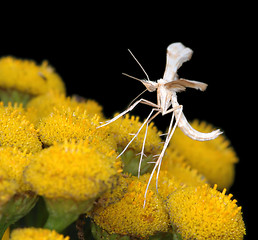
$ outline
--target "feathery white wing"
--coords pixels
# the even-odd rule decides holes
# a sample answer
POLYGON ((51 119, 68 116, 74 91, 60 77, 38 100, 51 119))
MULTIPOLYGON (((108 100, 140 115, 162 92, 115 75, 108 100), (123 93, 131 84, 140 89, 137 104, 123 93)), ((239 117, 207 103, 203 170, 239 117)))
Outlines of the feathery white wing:
POLYGON ((166 82, 170 82, 177 79, 177 73, 176 75, 177 70, 181 67, 182 63, 186 62, 186 61, 190 60, 193 52, 190 48, 185 47, 182 43, 178 42, 179 43, 174 43, 169 45, 167 49, 167 56, 165 72, 164 73, 163 78, 166 82))

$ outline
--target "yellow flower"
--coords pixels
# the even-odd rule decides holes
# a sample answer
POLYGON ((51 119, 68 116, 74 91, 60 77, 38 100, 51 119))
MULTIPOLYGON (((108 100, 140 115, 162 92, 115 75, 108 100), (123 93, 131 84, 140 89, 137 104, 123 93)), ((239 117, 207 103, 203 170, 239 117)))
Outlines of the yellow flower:
POLYGON ((146 199, 147 200, 145 208, 143 208, 144 200, 144 195, 147 185, 145 179, 142 180, 142 175, 139 179, 136 177, 127 178, 122 181, 123 184, 116 189, 111 193, 106 194, 101 197, 98 204, 91 213, 91 216, 96 224, 102 228, 110 234, 115 234, 126 235, 145 239, 149 236, 153 235, 158 232, 167 232, 169 229, 169 219, 162 200, 157 194, 156 189, 149 188, 146 199))
POLYGON ((171 194, 167 202, 170 218, 174 229, 181 234, 183 239, 217 239, 221 240, 238 239, 242 239, 245 234, 245 226, 242 218, 241 207, 236 206, 236 200, 231 200, 233 194, 225 195, 226 189, 224 189, 222 193, 216 190, 217 186, 216 184, 213 189, 207 185, 203 185, 198 187, 188 187, 177 190, 171 194))
POLYGON ((194 186, 198 186, 206 183, 207 182, 206 178, 202 175, 195 169, 191 168, 185 161, 183 156, 178 154, 175 150, 167 149, 167 153, 164 157, 162 162, 161 169, 162 170, 167 172, 168 177, 173 177, 179 182, 182 184, 189 186, 190 185, 194 186))
MULTIPOLYGON (((188 186, 198 186, 202 185, 206 183, 206 179, 194 169, 193 169, 183 161, 185 159, 180 155, 170 149, 168 149, 167 153, 164 157, 159 174, 158 179, 158 193, 165 201, 169 195, 176 190, 188 186)), ((150 184, 154 188, 156 188, 156 178, 157 176, 155 171, 150 184)), ((149 173, 140 176, 146 182, 148 182, 150 175, 149 173)))
POLYGON ((43 61, 41 65, 36 65, 35 61, 29 60, 23 60, 8 56, 0 59, 0 83, 1 89, 8 90, 15 90, 19 92, 26 93, 32 96, 40 95, 45 93, 52 89, 52 90, 63 93, 65 92, 65 87, 63 82, 61 78, 50 65, 49 65, 47 61, 43 61))
MULTIPOLYGON (((235 173, 235 163, 239 162, 234 149, 230 145, 230 141, 226 139, 224 135, 221 135, 215 139, 210 141, 201 142, 192 140, 186 136, 177 128, 173 137, 173 143, 168 147, 174 149, 182 155, 184 156, 185 160, 192 168, 197 169, 199 173, 203 174, 211 185, 216 184, 218 185, 218 189, 229 188, 233 184, 235 173)), ((199 123, 197 120, 192 123, 192 127, 200 131, 205 132, 209 132, 214 128, 203 121, 199 123)))
MULTIPOLYGON (((126 114, 124 118, 120 118, 109 125, 110 126, 110 130, 114 135, 114 137, 117 143, 118 147, 124 148, 129 142, 133 137, 133 134, 137 133, 142 124, 143 123, 139 121, 139 117, 131 116, 130 118, 129 114, 126 114)), ((161 140, 159 136, 161 134, 154 125, 153 121, 152 123, 149 124, 148 128, 148 132, 145 145, 144 152, 147 155, 151 154, 154 155, 158 153, 161 149, 161 140)), ((141 151, 144 138, 146 129, 146 126, 144 126, 138 135, 134 140, 129 147, 129 149, 133 149, 137 154, 141 151)))
POLYGON ((93 141, 93 139, 101 139, 104 143, 109 145, 113 148, 116 148, 116 144, 114 140, 109 131, 109 127, 105 128, 101 128, 97 129, 97 126, 99 126, 99 118, 98 114, 93 117, 87 114, 87 111, 81 112, 80 108, 72 109, 70 108, 60 107, 60 109, 54 109, 53 113, 46 117, 42 119, 38 125, 38 129, 40 138, 44 145, 51 146, 55 142, 63 143, 66 140, 83 140, 87 139, 93 141))
POLYGON ((92 117, 96 114, 98 114, 103 121, 104 115, 103 117, 102 108, 96 101, 92 100, 87 100, 80 102, 77 101, 76 97, 66 97, 65 94, 61 94, 56 92, 50 91, 43 95, 41 95, 32 99, 32 100, 28 102, 27 107, 27 113, 28 117, 30 120, 32 122, 37 126, 38 123, 42 118, 47 117, 51 114, 52 114, 54 109, 62 110, 63 109, 71 109, 71 111, 76 111, 82 113, 86 111, 88 115, 92 117))
POLYGON ((117 174, 120 170, 120 162, 116 160, 116 154, 107 147, 101 146, 101 142, 90 142, 86 141, 77 143, 65 141, 63 144, 55 144, 37 154, 25 171, 25 180, 31 184, 33 188, 38 194, 48 198, 57 198, 81 200, 85 200, 95 198, 108 189, 112 187, 117 174))
POLYGON ((8 146, 15 147, 22 151, 25 151, 33 153, 40 151, 42 149, 42 145, 38 138, 38 134, 33 125, 27 119, 23 114, 23 110, 21 106, 15 105, 13 108, 10 104, 8 107, 4 107, 2 101, 0 104, 0 146, 8 146))
POLYGON ((55 144, 48 148, 41 151, 31 162, 25 171, 25 179, 32 187, 32 189, 44 198, 49 215, 47 221, 44 226, 45 228, 54 229, 60 233, 68 226, 78 218, 80 214, 85 213, 92 208, 96 198, 115 185, 117 181, 117 176, 121 169, 121 163, 116 158, 115 150, 110 151, 110 148, 105 146, 101 141, 98 142, 94 141, 90 143, 87 141, 77 143, 65 141, 63 144, 55 144))
POLYGON ((92 99, 85 99, 81 97, 80 98, 76 95, 72 95, 71 100, 70 99, 71 107, 77 108, 75 107, 79 107, 84 111, 85 109, 90 116, 94 116, 95 114, 99 115, 101 120, 105 119, 104 118, 103 111, 102 113, 103 108, 102 107, 99 103, 92 99))
POLYGON ((16 192, 19 186, 18 185, 15 181, 9 178, 7 173, 4 169, 0 168, 0 218, 1 220, 1 216, 2 208, 6 202, 11 199, 11 198, 16 192))
MULTIPOLYGON (((164 200, 166 200, 168 196, 169 195, 173 192, 180 188, 182 188, 186 186, 183 182, 181 182, 176 178, 169 173, 169 172, 165 170, 161 170, 159 173, 158 182, 158 195, 164 200)), ((150 183, 150 185, 152 189, 156 189, 156 176, 157 178, 156 172, 155 172, 150 183)), ((148 182, 150 177, 150 173, 147 173, 141 176, 141 180, 146 183, 148 182)))
POLYGON ((11 179, 16 182, 19 187, 19 189, 17 189, 17 192, 21 192, 25 191, 30 190, 30 186, 24 182, 23 175, 24 168, 29 165, 31 154, 27 154, 24 152, 19 151, 17 148, 7 147, 0 147, 0 168, 7 172, 7 176, 8 174, 8 179, 11 179))
MULTIPOLYGON (((110 131, 117 145, 117 149, 120 154, 133 138, 138 131, 142 125, 138 117, 132 116, 131 118, 128 113, 124 118, 120 118, 108 125, 110 127, 110 131)), ((124 172, 129 173, 133 175, 138 175, 138 169, 140 157, 140 153, 142 149, 145 136, 146 132, 146 124, 141 130, 138 135, 131 143, 124 153, 121 156, 122 160, 124 164, 124 172)), ((144 156, 142 160, 140 175, 150 171, 152 166, 152 165, 148 163, 153 161, 152 157, 157 154, 160 153, 162 145, 161 144, 161 138, 158 136, 161 134, 154 125, 152 122, 148 127, 147 137, 144 146, 144 156)))
POLYGON ((16 229, 11 232, 11 236, 10 240, 68 240, 71 238, 67 237, 69 236, 65 237, 61 234, 57 233, 56 231, 52 230, 37 228, 23 228, 21 229, 16 229))

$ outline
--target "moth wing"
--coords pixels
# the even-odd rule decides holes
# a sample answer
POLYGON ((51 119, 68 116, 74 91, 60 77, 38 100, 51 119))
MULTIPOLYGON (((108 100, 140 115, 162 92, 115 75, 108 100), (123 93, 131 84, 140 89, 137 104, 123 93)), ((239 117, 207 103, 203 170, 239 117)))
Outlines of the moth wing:
POLYGON ((164 73, 163 78, 166 82, 170 82, 176 80, 176 73, 183 63, 191 59, 191 58, 193 51, 189 48, 185 47, 182 43, 178 42, 176 43, 170 44, 167 49, 167 55, 165 72, 164 73))
POLYGON ((205 91, 208 85, 207 84, 202 82, 189 80, 185 79, 180 79, 170 82, 166 83, 165 86, 168 90, 172 90, 178 92, 184 91, 187 88, 185 87, 192 88, 193 88, 197 90, 205 91))
POLYGON ((177 92, 181 92, 186 90, 186 87, 182 85, 177 81, 179 80, 174 80, 176 81, 169 82, 163 85, 167 88, 166 89, 177 92))

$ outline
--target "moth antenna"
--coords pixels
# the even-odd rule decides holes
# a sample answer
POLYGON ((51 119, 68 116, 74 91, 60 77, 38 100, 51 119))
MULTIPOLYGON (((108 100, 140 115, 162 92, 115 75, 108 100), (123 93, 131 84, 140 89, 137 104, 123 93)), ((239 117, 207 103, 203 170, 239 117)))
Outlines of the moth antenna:
MULTIPOLYGON (((145 92, 148 90, 147 88, 139 94, 132 100, 128 106, 129 108, 131 106, 133 102, 145 92)), ((142 82, 142 80, 138 78, 132 76, 125 73, 121 73, 126 76, 134 79, 142 82)))
POLYGON ((143 71, 147 78, 147 80, 151 81, 150 80, 150 79, 148 75, 140 63, 130 50, 128 48, 128 50, 131 55, 135 60, 140 67, 143 71))
POLYGON ((124 75, 128 77, 139 81, 142 82, 142 80, 140 79, 125 73, 122 73, 122 75, 124 75))

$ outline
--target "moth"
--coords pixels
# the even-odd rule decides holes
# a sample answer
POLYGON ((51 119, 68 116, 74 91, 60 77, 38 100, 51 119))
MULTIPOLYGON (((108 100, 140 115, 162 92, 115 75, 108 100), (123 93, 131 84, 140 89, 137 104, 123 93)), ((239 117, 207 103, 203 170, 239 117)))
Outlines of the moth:
POLYGON ((183 106, 178 103, 177 98, 177 93, 184 91, 188 88, 193 88, 198 90, 205 91, 207 87, 207 84, 202 82, 189 80, 183 78, 179 78, 177 71, 183 63, 191 59, 193 52, 190 48, 185 47, 182 43, 178 42, 177 43, 173 43, 168 46, 167 51, 166 66, 163 78, 159 79, 156 81, 151 81, 143 68, 131 52, 130 53, 137 62, 144 72, 147 78, 148 79, 138 79, 127 74, 123 74, 141 82, 146 87, 145 91, 153 92, 157 91, 157 103, 152 102, 142 98, 136 101, 124 111, 119 114, 110 120, 107 121, 99 127, 102 127, 113 122, 127 113, 131 111, 139 104, 144 104, 152 107, 151 112, 150 113, 134 136, 118 157, 121 156, 131 143, 137 136, 144 126, 146 125, 146 130, 143 142, 140 159, 138 173, 138 177, 140 174, 141 163, 144 155, 144 145, 145 145, 148 128, 148 124, 159 114, 164 115, 172 113, 172 116, 164 144, 160 154, 151 173, 146 189, 144 206, 145 206, 147 191, 152 178, 157 169, 156 182, 156 187, 158 191, 158 180, 162 159, 177 126, 180 128, 183 133, 194 140, 201 141, 208 141, 217 138, 222 132, 218 129, 208 133, 203 133, 196 130, 191 127, 183 113, 183 106))

